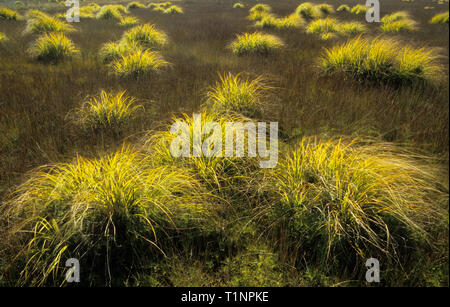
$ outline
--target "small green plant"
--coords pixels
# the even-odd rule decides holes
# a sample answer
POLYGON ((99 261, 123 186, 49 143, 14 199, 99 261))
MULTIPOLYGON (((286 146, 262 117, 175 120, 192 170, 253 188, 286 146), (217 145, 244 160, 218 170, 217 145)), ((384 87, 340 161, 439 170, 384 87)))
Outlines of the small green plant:
POLYGON ((440 24, 449 23, 449 12, 447 11, 448 12, 441 13, 434 16, 430 21, 431 24, 440 24))
POLYGON ((321 17, 321 12, 319 8, 311 3, 307 2, 301 4, 297 7, 295 12, 300 16, 306 19, 312 19, 321 17))
POLYGON ((332 73, 337 72, 347 74, 361 81, 365 80, 400 85, 408 85, 416 83, 433 83, 441 78, 442 68, 439 62, 439 55, 437 49, 417 48, 407 45, 403 45, 394 39, 376 38, 372 40, 358 37, 340 45, 338 45, 326 50, 324 54, 320 59, 320 66, 325 72, 332 73))
POLYGON ((129 43, 135 43, 143 47, 143 48, 147 48, 158 49, 163 47, 167 44, 168 40, 167 36, 164 32, 157 29, 156 26, 149 24, 145 24, 143 25, 139 25, 127 31, 123 35, 122 40, 123 40, 129 43))
POLYGON ((344 4, 342 5, 341 5, 337 8, 337 12, 350 12, 351 10, 349 6, 344 4))
POLYGON ((30 55, 34 58, 40 61, 47 62, 57 63, 66 59, 79 52, 79 51, 75 46, 73 42, 62 33, 47 33, 37 38, 34 44, 29 50, 30 55))
POLYGON ((119 25, 122 26, 131 26, 136 25, 140 23, 140 20, 138 18, 130 16, 128 16, 120 19, 119 25))
POLYGON ((276 36, 259 32, 252 33, 245 33, 237 35, 236 39, 229 45, 229 47, 235 55, 245 55, 252 54, 267 55, 279 49, 284 46, 284 42, 276 36))
POLYGON ((183 14, 183 9, 181 7, 174 5, 171 6, 164 10, 164 14, 183 14))
POLYGON ((78 111, 77 114, 80 122, 84 127, 93 129, 104 128, 119 130, 127 124, 128 124, 135 112, 143 106, 141 105, 135 105, 136 99, 132 97, 125 97, 126 91, 119 92, 115 94, 109 93, 102 90, 98 97, 93 97, 86 102, 78 111))
POLYGON ((321 12, 324 14, 330 14, 334 13, 334 9, 332 5, 326 4, 320 4, 318 5, 317 6, 317 7, 320 11, 321 12))
POLYGON ((38 17, 34 18, 28 20, 26 28, 24 32, 26 34, 40 34, 53 32, 64 33, 69 33, 75 31, 75 28, 66 22, 62 21, 55 17, 43 16, 38 17))
POLYGON ((4 8, 0 7, 0 20, 4 19, 5 20, 16 20, 20 19, 20 15, 17 12, 7 8, 4 8))
POLYGON ((135 1, 133 1, 128 4, 126 8, 128 9, 126 10, 134 9, 145 8, 147 7, 143 4, 139 2, 135 1))
POLYGON ((111 66, 115 74, 121 77, 124 77, 136 79, 144 78, 155 73, 159 72, 162 68, 166 67, 170 64, 162 58, 162 56, 159 52, 155 51, 137 49, 132 51, 125 55, 121 56, 121 58, 112 62, 111 66))
POLYGON ((351 13, 358 15, 361 14, 365 14, 369 9, 370 8, 364 5, 358 4, 353 7, 352 6, 351 13))
POLYGON ((242 9, 245 8, 245 5, 239 2, 238 2, 234 4, 233 7, 234 8, 242 9))

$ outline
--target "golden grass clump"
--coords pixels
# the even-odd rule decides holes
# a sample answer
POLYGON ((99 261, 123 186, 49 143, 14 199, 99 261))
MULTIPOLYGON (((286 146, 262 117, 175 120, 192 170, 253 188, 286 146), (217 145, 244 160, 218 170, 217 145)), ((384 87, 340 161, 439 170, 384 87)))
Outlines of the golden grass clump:
POLYGON ((435 192, 440 182, 435 168, 416 161, 413 155, 401 151, 392 144, 374 144, 360 143, 356 140, 349 142, 303 138, 297 147, 280 161, 275 172, 270 174, 273 178, 269 187, 275 189, 278 202, 274 200, 269 214, 273 220, 289 231, 292 247, 308 251, 306 257, 308 262, 330 265, 340 264, 339 269, 346 263, 353 267, 347 256, 356 253, 358 263, 370 257, 381 259, 397 259, 399 244, 405 244, 405 233, 410 232, 406 245, 413 244, 414 237, 426 242, 427 235, 426 228, 441 220, 444 212, 435 204, 430 203, 431 196, 435 193, 442 195, 446 192, 435 192))
POLYGON ((326 4, 318 4, 316 7, 324 14, 330 14, 334 13, 334 9, 332 5, 326 4))
POLYGON ((4 33, 0 32, 0 33, 0 42, 4 42, 9 39, 7 37, 4 33))
POLYGON ((442 12, 444 13, 436 14, 435 17, 434 15, 430 21, 431 24, 440 24, 449 23, 449 13, 448 11, 446 12, 442 12))
POLYGON ((342 5, 341 5, 337 8, 337 12, 350 12, 351 10, 351 9, 348 5, 344 4, 342 5))
POLYGON ((179 6, 175 5, 173 5, 171 6, 166 9, 165 9, 163 13, 166 14, 182 14, 184 13, 183 9, 179 6))
POLYGON ((408 85, 418 83, 426 83, 430 84, 434 83, 442 77, 442 68, 438 61, 440 57, 436 48, 415 48, 409 45, 405 45, 393 39, 380 38, 369 39, 358 37, 343 44, 325 50, 324 54, 320 59, 320 66, 325 72, 332 73, 341 73, 348 74, 360 81, 364 80, 398 85, 408 85))
POLYGON ((164 32, 157 29, 155 25, 149 24, 145 24, 143 25, 139 25, 127 31, 123 35, 122 40, 123 40, 129 43, 136 43, 144 48, 159 49, 163 47, 167 44, 168 40, 167 36, 164 32))
POLYGON ((132 26, 136 25, 140 23, 140 20, 136 17, 131 16, 128 16, 121 18, 119 24, 121 26, 132 26))
POLYGON ((269 14, 270 14, 271 10, 272 10, 270 6, 265 4, 258 4, 249 9, 249 15, 248 19, 251 20, 258 20, 269 14))
POLYGON ((32 19, 42 17, 50 17, 49 15, 39 10, 35 9, 30 9, 32 10, 27 11, 26 16, 25 14, 26 19, 32 19))
POLYGON ((57 63, 71 57, 80 51, 75 47, 73 42, 62 33, 46 33, 38 38, 33 45, 29 50, 30 55, 34 58, 40 61, 46 62, 57 63))
POLYGON ((1 7, 0 8, 0 20, 18 20, 21 18, 19 14, 15 11, 7 8, 1 7))
POLYGON ((25 31, 24 29, 24 34, 35 34, 52 33, 50 32, 59 33, 69 33, 75 31, 74 27, 64 21, 62 21, 55 17, 45 16, 41 16, 27 20, 27 25, 25 31))
POLYGON ((128 3, 127 8, 126 6, 127 10, 134 9, 138 9, 145 8, 147 7, 143 4, 139 2, 135 1, 128 3))
POLYGON ((309 33, 319 34, 336 33, 339 31, 339 24, 337 20, 336 19, 327 17, 328 18, 322 19, 317 19, 310 22, 306 28, 306 32, 309 33))
POLYGON ((125 90, 114 94, 102 90, 98 97, 93 97, 86 101, 82 107, 78 110, 77 114, 78 120, 83 127, 93 129, 111 129, 118 131, 123 127, 128 124, 137 110, 144 107, 141 105, 136 105, 136 98, 125 96, 126 92, 125 90))
POLYGON ((244 77, 240 74, 235 75, 228 73, 223 76, 219 75, 220 81, 210 88, 207 93, 207 108, 216 112, 226 112, 230 111, 242 114, 256 119, 267 107, 267 103, 266 99, 271 87, 267 85, 262 77, 258 77, 252 80, 244 77))
POLYGON ((358 4, 353 7, 352 6, 351 13, 358 15, 359 14, 365 14, 369 9, 370 8, 364 5, 358 4))
POLYGON ((381 20, 382 24, 380 28, 383 32, 392 33, 407 32, 416 30, 416 22, 410 18, 409 12, 401 11, 400 12, 396 12, 389 15, 384 16, 381 20))
MULTIPOLYGON (((123 6, 110 5, 106 5, 101 7, 101 9, 97 12, 96 17, 97 19, 112 20, 120 20, 122 17, 122 13, 124 13, 124 11, 121 7, 123 6)), ((126 8, 125 11, 126 13, 126 8)))
POLYGON ((236 39, 229 45, 229 47, 235 55, 245 55, 254 54, 263 55, 267 55, 282 48, 285 44, 281 39, 276 36, 259 32, 252 33, 245 33, 237 35, 236 39))
POLYGON ((367 26, 359 22, 344 22, 339 25, 339 33, 343 34, 344 35, 354 35, 359 34, 365 32, 369 31, 368 30, 367 26))
POLYGON ((285 17, 279 18, 271 14, 267 14, 254 24, 255 26, 261 28, 276 29, 280 30, 287 29, 293 29, 303 27, 304 23, 303 19, 299 16, 295 14, 285 17))
POLYGON ((22 235, 24 245, 18 257, 27 260, 22 263, 19 285, 39 286, 50 285, 57 286, 65 284, 65 260, 73 257, 78 259, 83 267, 94 268, 85 271, 83 279, 88 285, 92 280, 109 285, 117 278, 139 268, 157 254, 164 253, 160 246, 164 245, 164 235, 189 218, 198 219, 203 210, 200 184, 185 169, 181 170, 170 166, 154 167, 150 157, 124 145, 122 149, 102 157, 90 159, 79 156, 72 162, 55 164, 43 167, 34 172, 28 180, 18 188, 14 196, 8 202, 8 219, 16 221, 11 232, 22 235))
POLYGON ((115 74, 121 77, 125 77, 129 78, 136 79, 144 78, 159 72, 162 69, 168 66, 169 62, 165 61, 162 56, 158 51, 154 51, 137 49, 130 52, 125 55, 121 56, 121 58, 113 61, 111 66, 115 74))
POLYGON ((107 64, 112 62, 112 61, 120 59, 122 56, 126 55, 131 52, 140 48, 138 44, 134 43, 129 43, 126 41, 122 40, 117 42, 110 42, 103 44, 99 52, 99 56, 103 63, 107 64))
POLYGON ((239 2, 238 2, 234 4, 233 7, 234 8, 242 9, 245 8, 245 5, 239 2))
POLYGON ((307 2, 304 2, 297 7, 295 13, 302 17, 306 19, 313 19, 321 17, 322 14, 320 9, 316 6, 311 3, 307 2))

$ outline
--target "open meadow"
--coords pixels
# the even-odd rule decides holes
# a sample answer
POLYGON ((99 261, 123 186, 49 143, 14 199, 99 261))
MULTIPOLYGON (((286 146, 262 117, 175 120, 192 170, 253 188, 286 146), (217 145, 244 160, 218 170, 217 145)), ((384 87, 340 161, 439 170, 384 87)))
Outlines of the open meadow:
MULTIPOLYGON (((81 269, 80 285, 89 286, 449 286, 449 45, 448 0, 380 0, 380 22, 367 22, 363 0, 182 0, 164 1, 80 0, 79 22, 67 22, 65 1, 0 0, 0 286, 68 286, 66 259, 78 258, 81 269), (244 146, 247 155, 210 156, 204 151, 216 149, 212 144, 195 156, 195 131, 202 131, 204 139, 211 134, 206 122, 216 122, 217 136, 226 138, 227 122, 277 124, 276 164, 265 168, 261 156, 250 156, 250 142, 244 146), (173 151, 175 121, 189 133, 184 140, 194 144, 191 157, 175 157, 173 151), (366 282, 366 259, 377 258, 381 267, 379 284, 366 282)), ((260 138, 273 136, 268 130, 258 135, 258 150, 260 138)))

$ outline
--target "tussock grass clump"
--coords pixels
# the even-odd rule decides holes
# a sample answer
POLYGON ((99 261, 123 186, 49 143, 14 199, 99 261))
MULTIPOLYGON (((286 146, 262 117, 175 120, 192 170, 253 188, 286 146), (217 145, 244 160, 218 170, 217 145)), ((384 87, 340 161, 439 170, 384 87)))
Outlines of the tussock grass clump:
POLYGON ((381 20, 382 23, 389 23, 397 21, 406 19, 410 19, 410 15, 408 12, 404 11, 400 11, 391 14, 385 15, 381 20))
POLYGON ((369 9, 370 8, 364 5, 358 4, 353 7, 352 6, 351 13, 358 15, 359 14, 365 14, 369 9))
POLYGON ((346 35, 354 35, 359 34, 368 30, 366 26, 366 25, 363 24, 359 22, 344 22, 339 25, 339 33, 346 35))
POLYGON ((350 75, 360 81, 364 80, 399 85, 409 85, 415 83, 433 83, 441 78, 442 70, 439 60, 438 50, 434 48, 415 48, 409 45, 404 45, 393 39, 377 38, 371 40, 358 37, 343 44, 335 46, 326 50, 324 54, 320 59, 320 66, 325 72, 332 73, 338 72, 350 75))
POLYGON ((440 24, 449 23, 449 12, 447 11, 448 12, 441 13, 434 16, 432 18, 430 21, 431 24, 440 24))
POLYGON ((414 31, 418 28, 416 27, 417 23, 413 20, 409 19, 401 19, 396 21, 385 23, 383 23, 380 27, 380 28, 383 32, 390 33, 409 32, 414 31))
POLYGON ((140 20, 136 17, 128 16, 120 19, 119 25, 122 26, 131 26, 136 25, 140 23, 140 20))
POLYGON ((149 3, 147 7, 151 9, 152 9, 159 6, 159 4, 157 3, 151 2, 153 3, 149 3))
MULTIPOLYGON (((82 18, 95 18, 96 14, 101 8, 100 6, 94 3, 90 3, 92 4, 80 7, 79 13, 79 17, 82 18)), ((66 13, 62 13, 57 16, 64 19, 66 17, 66 13)), ((75 12, 72 12, 72 16, 70 17, 74 17, 75 12)))
POLYGON ((18 284, 34 286, 51 285, 60 285, 65 283, 65 260, 72 257, 79 259, 82 266, 94 269, 85 271, 83 281, 87 286, 92 282, 106 285, 123 282, 129 274, 145 265, 152 257, 164 251, 159 247, 164 245, 163 234, 181 224, 183 220, 191 218, 198 219, 203 209, 200 193, 200 185, 187 171, 168 166, 162 167, 153 167, 150 157, 134 150, 127 145, 115 153, 92 159, 85 158, 78 156, 73 162, 56 164, 40 168, 32 174, 30 179, 20 186, 15 195, 8 203, 8 218, 16 220, 12 233, 23 234, 24 248, 19 256, 25 259, 18 284))
POLYGON ((326 4, 320 4, 316 6, 320 11, 321 12, 324 14, 330 14, 334 13, 334 9, 332 5, 326 4))
POLYGON ((117 60, 131 52, 139 49, 138 44, 134 43, 129 43, 122 40, 118 42, 109 42, 104 44, 101 48, 99 52, 99 56, 103 63, 107 64, 115 60, 117 60))
POLYGON ((176 5, 173 5, 164 10, 164 14, 182 14, 184 13, 182 8, 176 5))
POLYGON ((398 244, 413 245, 416 238, 422 242, 427 240, 426 228, 442 219, 443 215, 438 206, 431 204, 429 199, 440 185, 436 170, 432 167, 419 163, 413 159, 413 155, 402 152, 391 144, 365 144, 356 142, 331 141, 303 138, 295 149, 279 162, 271 186, 275 188, 279 199, 278 203, 274 201, 269 215, 289 232, 291 247, 309 251, 303 256, 308 264, 335 265, 341 270, 346 267, 354 268, 355 264, 372 257, 379 259, 396 259, 399 253, 398 244), (351 260, 348 255, 357 255, 351 260))
POLYGON ((299 28, 303 26, 304 22, 301 18, 301 17, 295 14, 285 17, 281 18, 275 17, 275 16, 271 14, 267 14, 260 20, 255 23, 255 26, 261 28, 280 29, 278 30, 286 29, 290 29, 299 28))
POLYGON ((245 8, 245 5, 239 2, 235 3, 233 6, 233 8, 237 8, 241 9, 245 8))
POLYGON ((5 42, 7 39, 8 41, 8 39, 4 33, 0 32, 0 42, 5 42))
POLYGON ((75 46, 73 42, 62 33, 47 33, 37 38, 34 44, 29 50, 30 55, 40 61, 56 63, 64 60, 70 57, 79 52, 79 51, 75 46))
POLYGON ((267 15, 270 14, 271 10, 272 10, 270 6, 265 4, 258 4, 254 6, 249 10, 249 15, 248 19, 251 20, 257 20, 261 19, 267 15))
POLYGON ((351 10, 349 6, 344 4, 342 5, 341 5, 337 8, 337 12, 350 12, 351 10))
POLYGON ((168 40, 167 36, 164 32, 157 29, 155 25, 149 24, 143 24, 145 25, 140 25, 132 28, 124 33, 122 39, 123 40, 129 43, 135 43, 143 47, 143 48, 147 48, 158 49, 163 47, 167 44, 168 40))
POLYGON ((243 114, 250 117, 257 118, 263 111, 267 107, 267 103, 266 99, 271 87, 267 85, 262 77, 258 77, 252 80, 244 77, 240 74, 235 75, 228 73, 223 76, 219 74, 220 80, 214 86, 210 87, 207 93, 207 107, 215 112, 225 112, 230 111, 243 114))
POLYGON ((139 109, 144 106, 135 104, 136 100, 134 97, 129 97, 125 96, 126 90, 113 94, 102 90, 98 97, 93 97, 86 102, 78 111, 79 121, 84 127, 94 129, 120 129, 127 124, 128 124, 134 114, 139 109))
POLYGON ((322 19, 318 19, 310 22, 306 28, 306 32, 309 33, 320 34, 333 33, 337 33, 339 30, 339 24, 336 19, 326 17, 328 18, 322 19))
POLYGON ((145 8, 147 7, 143 4, 139 2, 135 1, 133 1, 128 4, 126 8, 128 9, 126 10, 135 9, 141 8, 145 8))
POLYGON ((122 14, 123 10, 118 6, 110 5, 106 5, 101 7, 101 9, 97 12, 96 17, 97 19, 112 20, 119 20, 122 18, 122 14))
POLYGON ((43 17, 50 17, 49 15, 39 10, 35 9, 32 9, 28 11, 25 16, 27 20, 28 19, 31 19, 43 17))
POLYGON ((321 12, 319 8, 311 3, 307 2, 300 4, 296 9, 295 13, 306 19, 312 19, 321 17, 321 12))
POLYGON ((4 8, 0 7, 0 20, 16 20, 20 19, 20 15, 15 11, 7 8, 4 8))
POLYGON ((28 20, 26 28, 23 34, 40 34, 53 32, 62 33, 69 33, 75 31, 74 27, 64 21, 62 21, 55 17, 45 16, 38 16, 40 17, 33 18, 28 20))
POLYGON ((162 68, 166 67, 170 64, 163 59, 162 55, 158 51, 153 51, 137 49, 132 51, 125 55, 121 56, 121 58, 112 62, 112 68, 115 74, 121 77, 126 77, 136 79, 143 78, 156 73, 160 71, 162 68))
POLYGON ((252 33, 245 33, 237 35, 236 39, 229 45, 229 47, 235 55, 245 55, 252 54, 267 55, 279 49, 284 46, 284 42, 276 36, 259 32, 252 33))

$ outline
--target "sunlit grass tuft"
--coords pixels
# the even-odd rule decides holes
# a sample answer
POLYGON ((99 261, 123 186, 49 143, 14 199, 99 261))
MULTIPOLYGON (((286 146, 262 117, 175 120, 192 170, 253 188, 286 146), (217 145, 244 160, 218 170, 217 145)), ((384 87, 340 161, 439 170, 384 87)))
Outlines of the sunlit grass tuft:
POLYGON ((330 18, 328 17, 324 19, 317 19, 310 22, 306 28, 306 32, 309 33, 319 34, 336 33, 339 31, 339 24, 336 19, 330 18))
POLYGON ((390 33, 409 32, 417 30, 417 24, 414 20, 408 19, 401 19, 396 21, 385 23, 383 23, 380 27, 380 28, 383 32, 390 33))
POLYGON ((118 42, 110 42, 103 44, 99 52, 99 56, 103 63, 107 64, 115 60, 119 59, 123 56, 135 50, 139 49, 139 45, 135 43, 129 43, 126 41, 122 40, 118 42))
POLYGON ((139 2, 135 1, 133 1, 128 4, 126 8, 128 9, 126 10, 134 9, 145 8, 147 7, 143 4, 139 2))
POLYGON ((176 5, 173 5, 164 10, 164 14, 182 14, 184 13, 182 8, 176 5))
POLYGON ((312 19, 321 17, 322 14, 319 8, 311 3, 307 2, 301 4, 297 7, 295 12, 300 16, 306 19, 312 19))
POLYGON ((318 4, 316 7, 324 14, 330 14, 334 13, 334 9, 332 5, 326 4, 318 4))
POLYGON ((123 40, 129 43, 134 43, 138 44, 144 48, 160 49, 166 45, 168 41, 167 35, 164 32, 157 29, 156 26, 149 24, 145 24, 134 27, 123 34, 122 40, 123 40))
POLYGON ((66 59, 79 52, 79 51, 75 46, 73 42, 62 33, 47 33, 37 38, 34 44, 29 50, 30 55, 34 58, 40 61, 47 62, 57 63, 66 59))
POLYGON ((430 21, 431 24, 440 24, 449 23, 449 12, 447 11, 448 12, 441 13, 434 16, 433 17, 430 21))
POLYGON ((19 14, 15 11, 7 8, 0 7, 0 20, 18 20, 21 18, 19 14))
POLYGON ((158 72, 169 65, 169 63, 163 59, 162 55, 158 51, 153 51, 137 49, 130 52, 125 55, 121 56, 121 58, 113 61, 111 66, 115 74, 121 77, 125 77, 135 79, 145 78, 158 72))
POLYGON ((128 16, 120 19, 119 25, 122 26, 131 26, 136 25, 140 23, 140 20, 136 17, 128 16))
POLYGON ((365 14, 369 9, 370 8, 364 5, 358 4, 353 7, 352 6, 351 13, 358 15, 359 14, 365 14))
POLYGON ((400 11, 391 14, 385 15, 381 20, 382 23, 389 23, 397 21, 411 18, 409 13, 405 11, 400 11))
POLYGON ((55 17, 40 16, 40 17, 33 18, 28 20, 26 28, 24 31, 25 34, 40 34, 53 32, 64 33, 69 33, 75 31, 75 28, 71 25, 55 17))
POLYGON ((367 32, 368 29, 366 25, 359 22, 344 22, 339 25, 339 33, 346 35, 354 35, 359 34, 365 32, 367 32))
POLYGON ((8 40, 8 39, 4 33, 0 32, 0 42, 4 42, 8 40))
POLYGON ((348 5, 342 4, 344 5, 340 5, 337 9, 337 12, 350 12, 351 10, 351 9, 348 5))
POLYGON ((267 55, 279 49, 284 46, 284 42, 276 36, 259 32, 252 33, 245 33, 237 35, 236 39, 229 45, 229 47, 235 55, 245 55, 252 54, 267 55))
POLYGON ((255 23, 255 26, 260 28, 277 29, 281 30, 282 29, 293 29, 302 27, 304 25, 304 21, 301 18, 301 17, 295 14, 290 15, 290 16, 279 18, 271 14, 267 14, 260 20, 255 23))
POLYGON ((119 20, 123 17, 122 16, 123 9, 117 6, 111 5, 106 5, 101 7, 101 9, 97 12, 96 17, 97 19, 112 20, 119 20))
POLYGON ((234 8, 242 9, 245 8, 245 5, 239 2, 238 2, 234 4, 233 7, 234 8))
POLYGON ((265 4, 258 4, 254 6, 249 10, 249 15, 248 19, 251 20, 259 20, 266 16, 266 15, 270 14, 271 10, 272 10, 270 6, 265 4))

